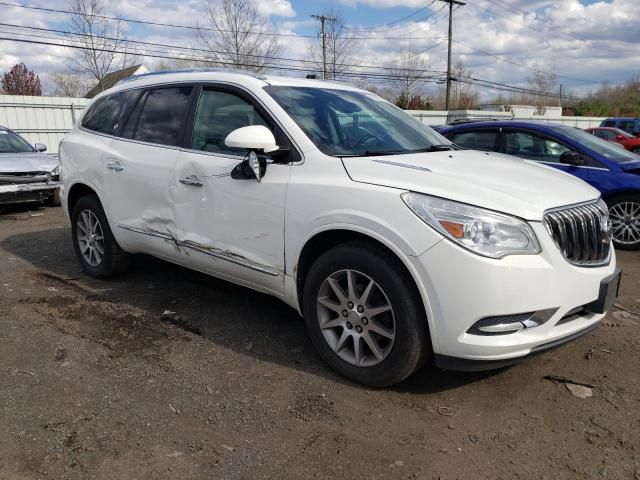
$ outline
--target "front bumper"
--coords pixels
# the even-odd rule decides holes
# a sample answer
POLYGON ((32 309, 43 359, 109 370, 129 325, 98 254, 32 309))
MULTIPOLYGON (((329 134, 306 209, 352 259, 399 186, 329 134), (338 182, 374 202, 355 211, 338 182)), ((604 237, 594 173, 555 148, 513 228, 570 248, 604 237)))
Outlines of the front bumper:
POLYGON ((474 365, 473 370, 485 369, 476 363, 487 362, 485 368, 498 368, 543 350, 557 346, 595 328, 604 315, 583 310, 573 315, 572 310, 590 304, 599 298, 601 281, 615 272, 615 254, 612 249, 610 261, 605 265, 597 267, 577 267, 566 261, 541 223, 531 223, 543 250, 539 255, 511 255, 499 260, 483 257, 470 252, 447 240, 443 240, 422 255, 413 259, 413 265, 421 278, 436 361, 447 368, 460 369, 466 365, 474 365), (479 335, 468 333, 469 328, 480 319, 502 315, 511 315, 553 309, 553 315, 542 325, 502 335, 479 335))
POLYGON ((19 203, 39 201, 44 201, 52 197, 55 191, 60 186, 59 182, 51 182, 25 183, 5 185, 0 185, 0 205, 14 204, 19 203))

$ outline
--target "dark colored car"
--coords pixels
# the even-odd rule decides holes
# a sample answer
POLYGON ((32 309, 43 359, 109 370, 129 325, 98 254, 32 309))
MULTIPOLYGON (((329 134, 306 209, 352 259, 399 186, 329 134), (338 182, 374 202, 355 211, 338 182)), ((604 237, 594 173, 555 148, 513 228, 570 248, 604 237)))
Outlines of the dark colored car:
POLYGON ((584 130, 606 141, 617 143, 621 145, 626 149, 640 155, 640 137, 636 137, 620 129, 609 127, 598 127, 594 128, 588 128, 584 130))
POLYGON ((600 127, 606 127, 617 128, 622 130, 634 136, 640 136, 640 118, 626 117, 611 117, 613 118, 608 118, 601 123, 600 127))
POLYGON ((539 162, 557 168, 580 178, 599 190, 608 205, 612 224, 614 243, 617 248, 635 250, 640 249, 640 156, 626 150, 577 128, 553 123, 525 121, 492 121, 459 124, 440 129, 440 133, 458 145, 464 148, 504 153, 539 162))
POLYGON ((37 142, 33 147, 24 139, 10 129, 0 126, 0 205, 14 204, 28 202, 44 202, 50 205, 59 205, 59 162, 58 157, 44 154, 46 146, 37 142))

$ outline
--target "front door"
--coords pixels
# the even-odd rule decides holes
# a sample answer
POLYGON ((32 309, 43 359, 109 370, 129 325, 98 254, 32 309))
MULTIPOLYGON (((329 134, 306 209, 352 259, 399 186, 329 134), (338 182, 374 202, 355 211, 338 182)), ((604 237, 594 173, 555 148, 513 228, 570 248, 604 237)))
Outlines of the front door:
POLYGON ((195 111, 193 124, 175 170, 177 182, 175 201, 175 215, 181 264, 261 290, 282 295, 284 288, 284 213, 286 189, 292 167, 288 164, 270 163, 261 182, 251 179, 232 179, 231 172, 244 158, 247 152, 229 149, 224 143, 225 137, 236 128, 252 125, 263 125, 273 129, 273 124, 266 120, 263 110, 261 114, 247 95, 225 89, 204 88, 201 92, 195 111))

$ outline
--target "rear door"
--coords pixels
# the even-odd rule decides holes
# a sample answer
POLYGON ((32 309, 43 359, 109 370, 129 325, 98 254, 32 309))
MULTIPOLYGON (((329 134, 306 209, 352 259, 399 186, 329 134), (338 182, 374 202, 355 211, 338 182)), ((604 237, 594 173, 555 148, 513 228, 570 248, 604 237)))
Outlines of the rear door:
POLYGON ((291 145, 281 129, 253 97, 242 90, 226 86, 207 86, 202 89, 194 109, 192 126, 186 136, 184 149, 174 171, 176 185, 175 198, 175 214, 181 264, 258 289, 281 294, 284 290, 284 212, 286 191, 291 169, 290 162, 300 158, 294 149, 289 156, 277 158, 281 163, 270 163, 260 184, 254 178, 246 179, 232 178, 231 171, 245 159, 247 152, 230 149, 224 143, 226 136, 235 129, 251 125, 263 125, 272 130, 279 145, 291 145))
POLYGON ((174 174, 175 165, 180 154, 180 149, 192 97, 193 86, 188 85, 154 87, 144 90, 136 105, 119 131, 119 137, 112 140, 105 159, 108 171, 105 185, 106 195, 109 199, 112 230, 122 246, 131 251, 143 251, 171 259, 176 255, 175 241, 176 233, 174 202, 177 183, 174 174))

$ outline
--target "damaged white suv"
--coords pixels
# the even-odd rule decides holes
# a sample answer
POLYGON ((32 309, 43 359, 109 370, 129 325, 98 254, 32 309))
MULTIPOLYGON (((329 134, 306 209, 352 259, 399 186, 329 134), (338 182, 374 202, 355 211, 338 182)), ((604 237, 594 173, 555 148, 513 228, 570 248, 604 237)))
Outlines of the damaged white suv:
POLYGON ((544 166, 491 153, 463 150, 375 94, 338 83, 207 70, 141 74, 99 95, 60 146, 63 203, 71 219, 74 247, 84 268, 91 276, 106 277, 124 272, 132 253, 147 253, 278 297, 303 314, 314 346, 332 368, 358 382, 379 387, 400 382, 428 362, 449 369, 486 369, 504 366, 559 345, 592 330, 616 298, 620 277, 611 243, 607 209, 596 190, 572 176, 544 166))

